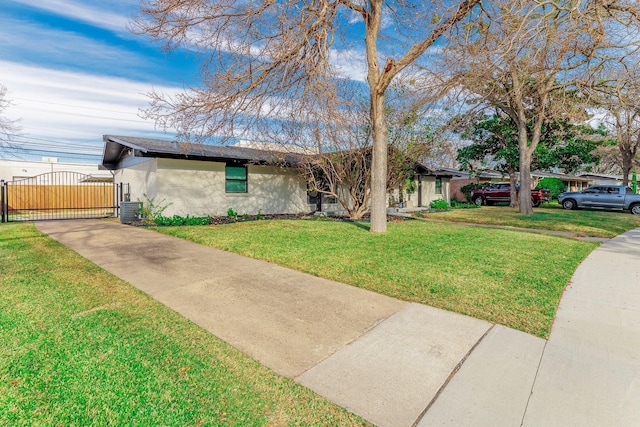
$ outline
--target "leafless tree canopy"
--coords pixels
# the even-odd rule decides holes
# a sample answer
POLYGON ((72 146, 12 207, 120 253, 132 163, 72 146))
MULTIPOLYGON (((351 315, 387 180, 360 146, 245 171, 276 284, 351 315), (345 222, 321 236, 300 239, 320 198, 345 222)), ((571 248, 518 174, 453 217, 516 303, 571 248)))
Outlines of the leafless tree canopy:
POLYGON ((628 66, 620 66, 613 69, 602 70, 602 78, 596 83, 582 89, 594 100, 594 105, 605 112, 603 119, 607 127, 615 136, 617 144, 615 149, 607 148, 602 150, 603 157, 610 170, 614 168, 619 169, 623 176, 623 184, 627 186, 629 176, 634 166, 640 166, 640 106, 638 102, 640 98, 640 65, 635 57, 628 66))
POLYGON ((579 90, 585 86, 592 86, 599 78, 600 72, 614 63, 620 64, 636 54, 638 47, 638 10, 635 2, 623 0, 562 0, 551 2, 524 0, 495 0, 486 4, 473 25, 462 26, 456 36, 455 45, 446 50, 442 67, 451 78, 450 85, 464 88, 466 92, 477 96, 476 102, 498 108, 510 117, 517 126, 520 155, 520 181, 519 208, 521 213, 531 213, 530 184, 530 169, 533 152, 540 140, 542 124, 549 117, 585 119, 574 115, 585 108, 575 108, 577 103, 588 105, 591 101, 579 90))
POLYGON ((8 93, 7 89, 4 85, 0 84, 0 148, 8 147, 12 145, 12 139, 21 131, 17 121, 8 118, 5 116, 7 108, 12 104, 8 97, 8 93))
MULTIPOLYGON (((175 128, 184 135, 214 135, 237 136, 261 129, 275 120, 286 120, 293 115, 303 120, 318 109, 338 102, 336 82, 340 76, 332 57, 346 51, 353 52, 353 58, 366 64, 372 148, 371 203, 371 232, 386 231, 387 127, 384 96, 393 79, 423 56, 430 47, 457 22, 461 21, 480 0, 467 0, 452 2, 436 0, 421 2, 398 0, 314 0, 303 2, 289 0, 245 2, 230 0, 151 0, 143 2, 141 14, 134 24, 134 30, 162 41, 166 49, 182 47, 197 51, 204 57, 201 86, 173 96, 151 92, 152 105, 144 114, 156 120, 159 126, 175 128)), ((314 131, 325 130, 325 126, 321 125, 314 131)), ((314 126, 302 127, 313 131, 314 126)))

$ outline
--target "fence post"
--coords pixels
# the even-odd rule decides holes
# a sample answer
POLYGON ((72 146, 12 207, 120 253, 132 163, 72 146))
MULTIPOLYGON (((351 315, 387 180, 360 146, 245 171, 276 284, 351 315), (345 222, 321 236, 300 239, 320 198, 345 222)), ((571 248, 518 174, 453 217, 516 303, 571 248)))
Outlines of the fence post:
POLYGON ((1 220, 0 222, 3 223, 5 222, 5 182, 4 180, 0 180, 0 202, 1 220))

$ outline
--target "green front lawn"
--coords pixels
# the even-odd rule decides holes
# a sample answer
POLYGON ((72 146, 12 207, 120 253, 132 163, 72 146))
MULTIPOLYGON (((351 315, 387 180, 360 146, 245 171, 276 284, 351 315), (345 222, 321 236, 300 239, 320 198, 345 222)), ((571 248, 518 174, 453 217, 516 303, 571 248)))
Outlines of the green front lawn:
POLYGON ((288 379, 278 375, 137 290, 36 231, 31 224, 1 224, 0 230, 0 426, 36 425, 59 426, 161 426, 364 425, 362 420, 288 379))
POLYGON ((331 221, 278 221, 272 220, 203 227, 157 227, 158 231, 255 258, 261 259, 405 300, 426 304, 488 320, 543 337, 547 336, 562 292, 577 266, 597 245, 571 239, 505 230, 421 221, 390 223, 387 234, 368 233, 368 224, 331 221))
POLYGON ((520 215, 516 209, 505 206, 485 206, 475 209, 456 209, 451 211, 425 214, 426 218, 452 222, 457 222, 506 226, 570 232, 583 236, 610 238, 640 226, 640 216, 632 215, 628 213, 593 210, 575 210, 569 211, 561 209, 557 204, 546 204, 538 208, 534 208, 534 215, 520 215))

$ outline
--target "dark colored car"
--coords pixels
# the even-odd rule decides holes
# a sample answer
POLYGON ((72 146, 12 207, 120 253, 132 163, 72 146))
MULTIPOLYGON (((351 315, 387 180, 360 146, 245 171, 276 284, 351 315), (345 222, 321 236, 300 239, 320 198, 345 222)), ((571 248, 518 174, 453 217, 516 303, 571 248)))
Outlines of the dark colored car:
MULTIPOLYGON (((473 190, 471 194, 471 201, 477 205, 491 205, 500 202, 510 202, 510 183, 495 183, 483 188, 473 190)), ((542 202, 546 202, 550 200, 550 191, 546 189, 531 189, 531 197, 533 206, 539 206, 542 202)))

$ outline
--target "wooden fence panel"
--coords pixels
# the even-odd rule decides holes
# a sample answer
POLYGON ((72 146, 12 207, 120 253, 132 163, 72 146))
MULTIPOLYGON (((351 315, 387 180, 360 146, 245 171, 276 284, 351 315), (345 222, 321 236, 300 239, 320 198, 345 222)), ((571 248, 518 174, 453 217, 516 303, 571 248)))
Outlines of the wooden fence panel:
POLYGON ((30 184, 24 185, 11 186, 7 196, 7 200, 10 211, 46 210, 67 209, 91 209, 109 207, 114 207, 114 190, 113 185, 95 185, 91 184, 69 185, 53 185, 30 184))

